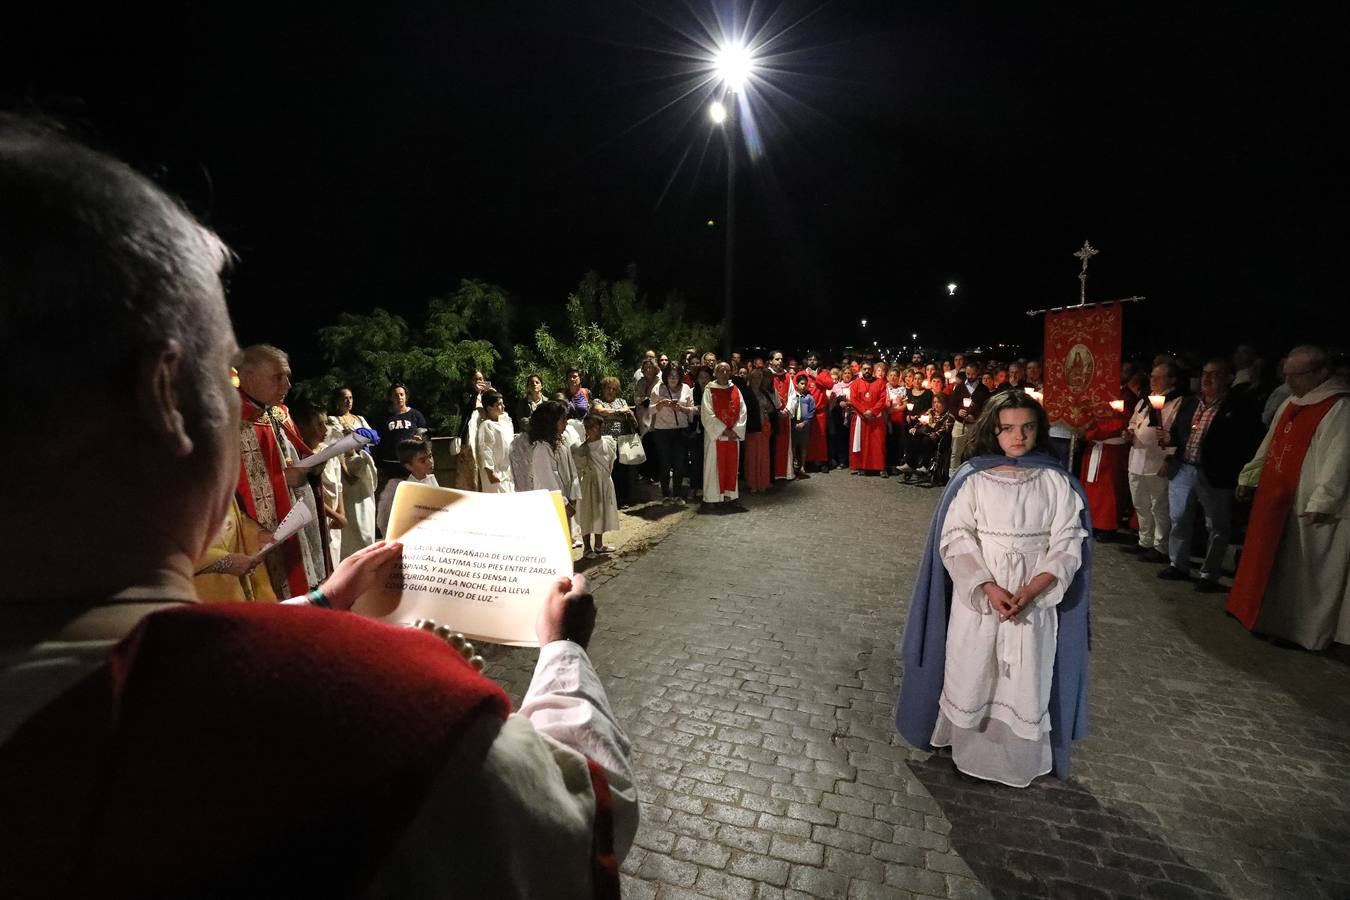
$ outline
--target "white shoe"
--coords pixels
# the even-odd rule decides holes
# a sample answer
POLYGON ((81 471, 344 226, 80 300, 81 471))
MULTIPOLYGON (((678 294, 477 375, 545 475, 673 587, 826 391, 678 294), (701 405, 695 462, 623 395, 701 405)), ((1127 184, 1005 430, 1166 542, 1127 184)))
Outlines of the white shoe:
POLYGON ((897 471, 901 474, 909 474, 915 471, 906 463, 898 467, 897 471))
POLYGON ((580 539, 573 541, 572 548, 574 549, 578 549, 583 547, 583 543, 580 539))
POLYGON ((926 466, 921 466, 914 470, 915 474, 922 475, 926 475, 929 471, 926 466))
POLYGON ((595 553, 598 555, 603 555, 612 554, 616 548, 609 545, 602 545, 595 548, 595 553))

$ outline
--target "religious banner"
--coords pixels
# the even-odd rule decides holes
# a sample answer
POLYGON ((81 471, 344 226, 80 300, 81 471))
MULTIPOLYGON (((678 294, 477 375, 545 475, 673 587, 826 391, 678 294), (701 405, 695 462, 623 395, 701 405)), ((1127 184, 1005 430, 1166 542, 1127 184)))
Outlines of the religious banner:
POLYGON ((1110 415, 1109 402, 1120 398, 1122 305, 1115 302, 1046 313, 1043 376, 1043 402, 1050 421, 1080 430, 1091 424, 1093 420, 1110 415))

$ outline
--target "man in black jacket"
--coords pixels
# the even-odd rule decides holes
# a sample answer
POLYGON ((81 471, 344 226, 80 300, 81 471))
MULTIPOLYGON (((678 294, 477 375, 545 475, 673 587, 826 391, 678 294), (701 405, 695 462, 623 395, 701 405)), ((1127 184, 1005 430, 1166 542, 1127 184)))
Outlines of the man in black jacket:
POLYGON ((1233 376, 1232 366, 1226 359, 1217 358, 1207 361, 1202 369, 1200 396, 1185 398, 1178 410, 1167 439, 1176 452, 1168 459, 1168 498, 1172 527, 1169 543, 1169 564, 1157 577, 1167 580, 1187 580, 1190 576, 1190 548, 1196 507, 1203 509, 1209 536, 1207 550, 1195 589, 1206 593, 1225 590, 1217 583, 1230 539, 1233 497, 1239 471, 1251 457, 1263 437, 1259 409, 1247 392, 1230 392, 1233 376))

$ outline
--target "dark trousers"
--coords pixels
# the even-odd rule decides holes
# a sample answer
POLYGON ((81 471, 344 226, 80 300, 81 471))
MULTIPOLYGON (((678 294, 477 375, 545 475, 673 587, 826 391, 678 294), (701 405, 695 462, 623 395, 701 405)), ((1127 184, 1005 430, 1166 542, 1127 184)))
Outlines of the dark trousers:
POLYGON ((886 445, 886 464, 888 468, 895 468, 906 461, 906 440, 909 436, 905 424, 892 421, 888 421, 887 425, 888 429, 886 445))
POLYGON ((831 414, 829 422, 831 429, 828 433, 829 454, 832 464, 837 467, 847 467, 849 459, 849 438, 848 429, 845 424, 842 411, 836 408, 831 414))
POLYGON ((905 441, 905 461, 912 468, 917 469, 921 467, 930 469, 935 443, 923 434, 909 434, 907 428, 904 433, 905 441))
POLYGON ((625 465, 616 461, 612 471, 611 476, 615 491, 617 505, 621 507, 630 505, 633 501, 635 491, 638 466, 625 465))
POLYGON ((685 429, 675 428, 671 429, 655 429, 648 433, 653 438, 657 473, 656 478, 661 483, 662 497, 685 496, 683 483, 687 462, 688 433, 685 429))

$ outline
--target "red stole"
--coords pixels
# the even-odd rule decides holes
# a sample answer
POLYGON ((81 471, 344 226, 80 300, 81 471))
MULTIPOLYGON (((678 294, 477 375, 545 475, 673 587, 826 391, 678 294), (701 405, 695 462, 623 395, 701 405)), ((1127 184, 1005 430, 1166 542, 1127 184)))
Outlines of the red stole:
MULTIPOLYGON (((719 488, 724 492, 736 492, 739 463, 739 442, 735 440, 724 440, 719 436, 716 442, 716 457, 718 469, 719 488)), ((734 430, 739 420, 741 401, 739 390, 732 386, 720 388, 711 383, 708 387, 712 393, 712 404, 715 417, 729 429, 734 430)))
MULTIPOLYGON (((25 722, 0 748, 0 820, 11 834, 23 827, 22 852, 9 853, 3 879, 8 897, 347 896, 378 868, 451 758, 461 753, 467 772, 482 764, 487 748, 462 744, 467 731, 485 719, 504 721, 511 707, 507 695, 432 634, 317 608, 246 604, 193 605, 149 615, 112 651, 104 664, 25 722)), ((597 834, 597 854, 608 836, 597 834)))
POLYGON ((1313 437, 1322 420, 1338 401, 1350 396, 1341 392, 1326 398, 1318 403, 1304 406, 1288 403, 1274 427, 1274 435, 1268 448, 1255 497, 1240 562, 1226 606, 1227 611, 1234 616, 1250 631, 1255 625, 1287 522, 1292 512, 1301 476, 1302 466, 1313 437))
MULTIPOLYGON (((300 437, 285 405, 266 409, 240 391, 244 422, 243 428, 252 428, 262 458, 263 470, 250 473, 250 459, 241 455, 239 480, 236 490, 236 497, 244 514, 270 531, 276 527, 292 508, 290 493, 284 477, 285 461, 278 429, 292 444, 302 459, 313 453, 300 437), (270 487, 272 509, 259 509, 268 503, 265 490, 255 495, 256 481, 270 487)), ((304 595, 309 588, 299 545, 300 537, 297 533, 278 551, 282 556, 290 596, 304 595)))

